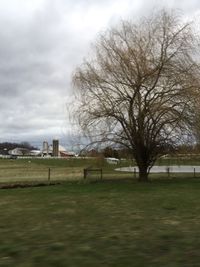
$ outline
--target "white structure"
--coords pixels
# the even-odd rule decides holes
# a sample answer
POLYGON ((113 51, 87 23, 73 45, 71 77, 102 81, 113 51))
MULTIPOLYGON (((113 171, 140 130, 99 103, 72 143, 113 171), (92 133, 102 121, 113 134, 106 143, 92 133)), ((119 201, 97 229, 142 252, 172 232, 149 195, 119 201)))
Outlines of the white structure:
POLYGON ((44 155, 48 155, 49 153, 49 146, 47 141, 44 141, 43 144, 42 154, 44 155))
MULTIPOLYGON (((54 149, 53 144, 49 145, 47 141, 44 141, 43 143, 42 156, 46 157, 51 156, 53 156, 55 148, 54 149)), ((58 144, 58 155, 56 156, 61 157, 74 157, 77 155, 73 152, 70 152, 66 151, 66 150, 63 146, 59 144, 59 141, 58 144)))
POLYGON ((113 158, 109 157, 111 158, 106 158, 106 161, 110 164, 118 164, 119 163, 119 159, 115 158, 113 158))
POLYGON ((39 150, 31 150, 29 154, 31 156, 41 156, 42 152, 39 150))
POLYGON ((9 155, 17 156, 21 156, 26 155, 29 153, 29 150, 25 148, 20 148, 18 147, 13 149, 8 151, 9 155))
POLYGON ((26 148, 22 148, 19 147, 15 148, 11 150, 8 151, 8 154, 12 156, 41 156, 41 151, 39 150, 30 150, 26 148))

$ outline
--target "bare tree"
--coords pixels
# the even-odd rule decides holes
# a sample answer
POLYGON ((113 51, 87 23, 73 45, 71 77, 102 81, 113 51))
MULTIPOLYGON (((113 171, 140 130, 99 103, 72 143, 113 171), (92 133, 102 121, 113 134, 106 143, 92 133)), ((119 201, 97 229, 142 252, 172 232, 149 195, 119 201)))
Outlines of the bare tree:
POLYGON ((143 19, 135 24, 130 21, 122 21, 119 27, 113 28, 101 35, 94 45, 94 52, 91 59, 85 60, 81 66, 77 68, 73 77, 78 103, 78 115, 80 126, 91 134, 95 133, 98 141, 111 142, 122 145, 130 150, 138 165, 140 181, 147 181, 149 171, 158 157, 165 153, 169 147, 173 146, 190 135, 193 121, 195 97, 199 96, 199 68, 196 53, 197 37, 193 31, 190 23, 184 23, 174 13, 163 10, 153 16, 143 19))

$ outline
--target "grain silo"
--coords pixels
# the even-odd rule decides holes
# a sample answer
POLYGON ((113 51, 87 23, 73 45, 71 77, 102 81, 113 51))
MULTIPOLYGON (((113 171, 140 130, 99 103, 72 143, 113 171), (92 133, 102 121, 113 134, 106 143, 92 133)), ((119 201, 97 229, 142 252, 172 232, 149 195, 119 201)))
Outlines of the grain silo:
POLYGON ((44 141, 43 144, 43 150, 42 151, 43 155, 48 155, 49 153, 49 146, 47 141, 44 141))
POLYGON ((53 140, 53 155, 54 157, 58 157, 59 155, 59 141, 57 140, 53 140))

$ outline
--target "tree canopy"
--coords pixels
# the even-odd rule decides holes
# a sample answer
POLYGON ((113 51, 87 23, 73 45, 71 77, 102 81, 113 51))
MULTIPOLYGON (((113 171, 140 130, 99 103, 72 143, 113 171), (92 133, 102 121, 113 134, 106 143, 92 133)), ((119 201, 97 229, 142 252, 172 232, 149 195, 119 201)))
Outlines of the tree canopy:
POLYGON ((198 37, 194 32, 191 23, 185 22, 173 12, 162 10, 151 16, 140 20, 136 23, 127 20, 121 21, 120 25, 108 30, 99 37, 95 43, 90 57, 84 60, 83 64, 76 69, 73 77, 78 103, 76 110, 81 127, 91 135, 96 135, 98 141, 115 143, 128 148, 136 161, 139 169, 139 181, 147 181, 149 171, 158 157, 166 153, 168 149, 193 135, 192 131, 194 120, 195 106, 200 94, 199 71, 199 64, 197 55, 198 37))

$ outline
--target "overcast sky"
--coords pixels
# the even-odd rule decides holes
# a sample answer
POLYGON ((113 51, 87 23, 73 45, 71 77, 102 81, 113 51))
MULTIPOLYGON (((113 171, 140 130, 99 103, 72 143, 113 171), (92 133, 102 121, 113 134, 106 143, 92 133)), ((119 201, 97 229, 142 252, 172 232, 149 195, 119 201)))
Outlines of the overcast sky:
POLYGON ((7 141, 19 142, 24 141, 28 141, 38 146, 45 139, 50 140, 54 138, 62 139, 64 144, 68 144, 69 140, 70 126, 68 125, 66 103, 70 102, 70 96, 72 92, 71 83, 71 75, 75 67, 81 63, 84 56, 87 56, 91 44, 95 39, 99 31, 104 30, 111 25, 115 25, 120 18, 132 18, 147 14, 157 7, 161 7, 166 6, 172 8, 177 8, 182 10, 183 14, 190 17, 196 16, 200 10, 200 1, 196 0, 169 0, 165 1, 139 0, 46 0, 0 0, 0 91, 1 95, 0 102, 0 142, 7 141))

